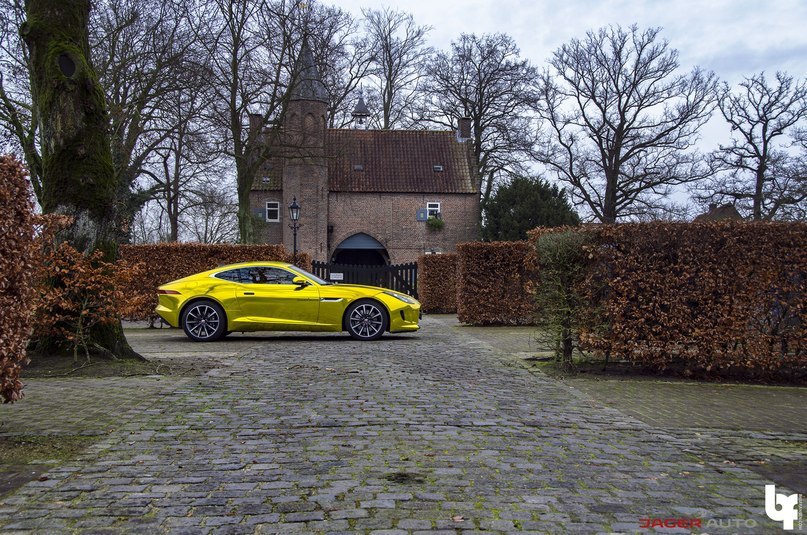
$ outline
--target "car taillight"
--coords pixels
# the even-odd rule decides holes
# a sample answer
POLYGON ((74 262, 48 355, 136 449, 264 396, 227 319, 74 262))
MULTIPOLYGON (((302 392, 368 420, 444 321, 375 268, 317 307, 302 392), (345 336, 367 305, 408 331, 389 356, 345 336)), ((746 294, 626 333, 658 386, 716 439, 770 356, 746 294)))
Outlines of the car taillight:
POLYGON ((170 290, 158 289, 157 292, 158 294, 167 295, 180 295, 180 292, 174 290, 170 290))

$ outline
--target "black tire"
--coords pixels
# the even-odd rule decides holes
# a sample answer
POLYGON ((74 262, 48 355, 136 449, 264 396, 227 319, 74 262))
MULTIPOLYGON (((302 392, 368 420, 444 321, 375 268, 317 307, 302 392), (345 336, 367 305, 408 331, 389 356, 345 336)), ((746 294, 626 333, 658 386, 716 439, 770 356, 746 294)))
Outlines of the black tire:
POLYGON ((226 316, 221 306, 214 302, 209 300, 200 300, 192 303, 185 308, 182 314, 181 325, 186 335, 192 340, 199 342, 208 342, 217 340, 223 337, 226 331, 227 323, 226 316))
POLYGON ((368 299, 364 299, 352 303, 347 309, 345 313, 345 328, 353 339, 365 341, 376 340, 381 337, 388 328, 388 320, 386 311, 383 305, 376 301, 368 299))

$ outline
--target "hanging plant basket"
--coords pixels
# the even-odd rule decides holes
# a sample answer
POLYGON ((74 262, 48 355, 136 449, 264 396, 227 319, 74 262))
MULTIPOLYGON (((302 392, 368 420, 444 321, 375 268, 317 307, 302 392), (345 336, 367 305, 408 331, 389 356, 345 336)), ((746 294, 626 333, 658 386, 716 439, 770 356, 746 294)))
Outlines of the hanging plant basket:
POLYGON ((426 221, 426 225, 429 230, 436 231, 440 230, 444 228, 445 224, 444 220, 438 216, 433 215, 428 217, 426 221))

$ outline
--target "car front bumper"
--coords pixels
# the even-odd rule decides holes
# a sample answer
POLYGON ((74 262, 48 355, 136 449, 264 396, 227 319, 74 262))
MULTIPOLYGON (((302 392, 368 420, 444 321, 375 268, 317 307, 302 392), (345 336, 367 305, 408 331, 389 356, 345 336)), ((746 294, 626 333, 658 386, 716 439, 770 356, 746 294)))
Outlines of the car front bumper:
POLYGON ((390 312, 390 321, 389 332, 393 333, 400 332, 413 332, 419 330, 420 307, 419 303, 415 305, 407 305, 390 312))

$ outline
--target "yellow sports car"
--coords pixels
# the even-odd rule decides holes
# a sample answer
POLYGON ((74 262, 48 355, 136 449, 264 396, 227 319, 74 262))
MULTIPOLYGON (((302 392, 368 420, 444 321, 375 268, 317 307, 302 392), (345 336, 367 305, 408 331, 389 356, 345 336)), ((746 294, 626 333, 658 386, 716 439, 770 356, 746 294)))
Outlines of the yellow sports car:
POLYGON ((272 330, 337 332, 346 330, 353 338, 360 340, 376 340, 386 331, 397 333, 419 330, 420 303, 410 296, 379 287, 329 283, 291 264, 275 262, 251 262, 224 266, 171 282, 158 288, 159 303, 155 311, 172 327, 182 327, 187 336, 195 341, 214 341, 234 331, 241 332, 272 330))

